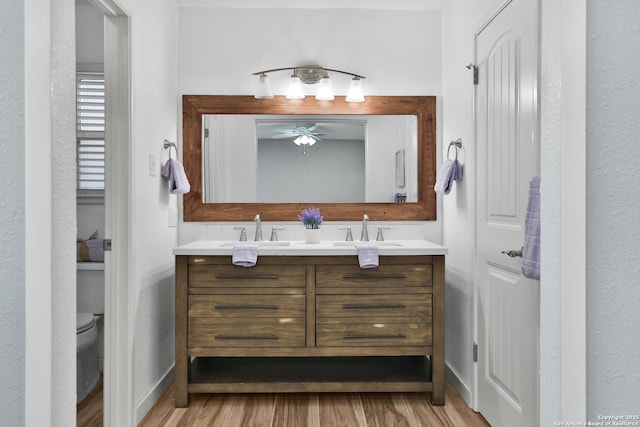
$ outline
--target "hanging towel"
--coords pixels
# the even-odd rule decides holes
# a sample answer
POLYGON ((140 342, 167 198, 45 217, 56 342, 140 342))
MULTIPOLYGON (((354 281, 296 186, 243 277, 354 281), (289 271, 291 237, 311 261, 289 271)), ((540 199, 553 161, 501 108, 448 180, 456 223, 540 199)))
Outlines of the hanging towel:
POLYGON ((540 175, 535 175, 530 182, 529 196, 527 210, 525 220, 525 237, 523 249, 523 257, 521 269, 524 276, 528 278, 540 280, 540 186, 540 175))
POLYGON ((355 244, 357 251, 360 268, 364 269, 373 268, 377 268, 379 265, 379 261, 378 246, 373 243, 367 243, 363 242, 361 243, 357 243, 355 244))
POLYGON ((257 262, 258 252, 258 244, 237 244, 233 249, 232 264, 238 266, 247 267, 251 267, 255 266, 257 262))
POLYGON ((437 194, 446 195, 450 193, 453 185, 453 181, 461 181, 463 176, 462 166, 456 158, 455 160, 447 159, 443 161, 443 162, 435 184, 434 189, 437 194))
POLYGON ((104 262, 104 239, 98 237, 98 231, 96 230, 87 240, 77 240, 77 262, 104 262))
POLYGON ((170 158, 163 167, 161 173, 164 178, 169 181, 169 190, 171 194, 184 194, 190 192, 190 184, 184 171, 183 165, 178 161, 170 158))

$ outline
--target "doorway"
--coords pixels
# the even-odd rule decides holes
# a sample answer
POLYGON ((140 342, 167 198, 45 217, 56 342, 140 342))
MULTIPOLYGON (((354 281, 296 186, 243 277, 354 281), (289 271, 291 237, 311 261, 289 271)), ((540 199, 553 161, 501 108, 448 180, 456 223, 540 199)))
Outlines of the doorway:
POLYGON ((105 160, 104 223, 105 237, 112 242, 110 251, 105 251, 104 262, 105 297, 104 324, 103 426, 128 426, 134 424, 132 399, 133 391, 133 353, 130 327, 132 316, 133 287, 129 286, 131 242, 129 233, 131 213, 130 158, 131 149, 130 16, 113 0, 87 0, 104 16, 104 70, 105 92, 105 160))

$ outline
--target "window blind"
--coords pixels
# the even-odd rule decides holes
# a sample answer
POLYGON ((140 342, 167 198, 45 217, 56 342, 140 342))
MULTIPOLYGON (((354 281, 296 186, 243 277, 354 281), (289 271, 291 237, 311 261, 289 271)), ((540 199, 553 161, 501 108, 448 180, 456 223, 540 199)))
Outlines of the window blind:
POLYGON ((77 73, 76 98, 77 170, 77 189, 82 190, 104 190, 105 172, 105 91, 104 73, 77 73))

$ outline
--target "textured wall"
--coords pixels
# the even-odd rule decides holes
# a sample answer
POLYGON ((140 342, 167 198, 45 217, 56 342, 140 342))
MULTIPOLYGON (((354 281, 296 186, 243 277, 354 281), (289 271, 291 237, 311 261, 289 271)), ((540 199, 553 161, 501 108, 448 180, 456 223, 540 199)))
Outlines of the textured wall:
POLYGON ((75 421, 76 381, 75 373, 76 365, 75 327, 76 289, 75 279, 76 265, 76 215, 75 194, 76 172, 74 167, 76 158, 75 143, 75 15, 68 12, 74 9, 75 0, 57 0, 52 2, 51 17, 51 108, 52 180, 51 197, 53 226, 51 231, 52 247, 52 329, 52 396, 52 425, 69 425, 75 421))
POLYGON ((562 4, 556 0, 542 0, 540 9, 541 17, 540 114, 541 128, 540 136, 541 154, 541 208, 544 224, 541 230, 542 249, 541 254, 542 273, 540 295, 540 390, 545 391, 540 393, 540 426, 548 426, 562 419, 562 372, 561 359, 562 353, 561 330, 561 258, 560 254, 561 240, 561 217, 557 207, 561 205, 561 172, 562 138, 561 72, 562 4))
POLYGON ((24 424, 25 326, 24 257, 25 244, 24 197, 25 184, 24 163, 25 158, 24 107, 24 26, 25 22, 23 2, 18 0, 9 0, 0 11, 0 91, 0 173, 0 257, 0 352, 0 375, 2 382, 0 389, 0 412, 4 424, 18 426, 24 424))
POLYGON ((635 0, 621 0, 615 1, 593 0, 588 2, 587 89, 587 283, 587 363, 588 419, 595 420, 598 415, 635 414, 640 413, 640 370, 638 366, 640 359, 640 311, 637 306, 640 299, 640 195, 640 170, 636 162, 640 155, 640 85, 637 80, 640 67, 640 27, 640 3, 635 0))

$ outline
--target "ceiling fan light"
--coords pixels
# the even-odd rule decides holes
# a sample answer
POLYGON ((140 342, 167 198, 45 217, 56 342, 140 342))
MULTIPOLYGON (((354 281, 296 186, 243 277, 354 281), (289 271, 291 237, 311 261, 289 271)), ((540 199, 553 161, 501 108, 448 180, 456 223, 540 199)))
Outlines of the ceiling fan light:
POLYGON ((348 93, 346 99, 347 102, 364 102, 365 98, 363 94, 362 83, 359 77, 354 77, 351 81, 348 93))
POLYGON ((287 99, 301 99, 305 98, 300 78, 294 75, 292 75, 289 80, 289 84, 286 96, 287 99))
POLYGON ((306 137, 308 138, 308 144, 309 146, 313 146, 317 141, 316 139, 311 136, 306 137))
POLYGON ((317 100, 326 101, 331 101, 335 99, 332 87, 332 84, 329 76, 324 76, 320 81, 318 91, 316 97, 317 100))
POLYGON ((273 99, 274 97, 270 85, 269 79, 265 73, 259 75, 259 78, 255 93, 254 98, 259 99, 273 99))

